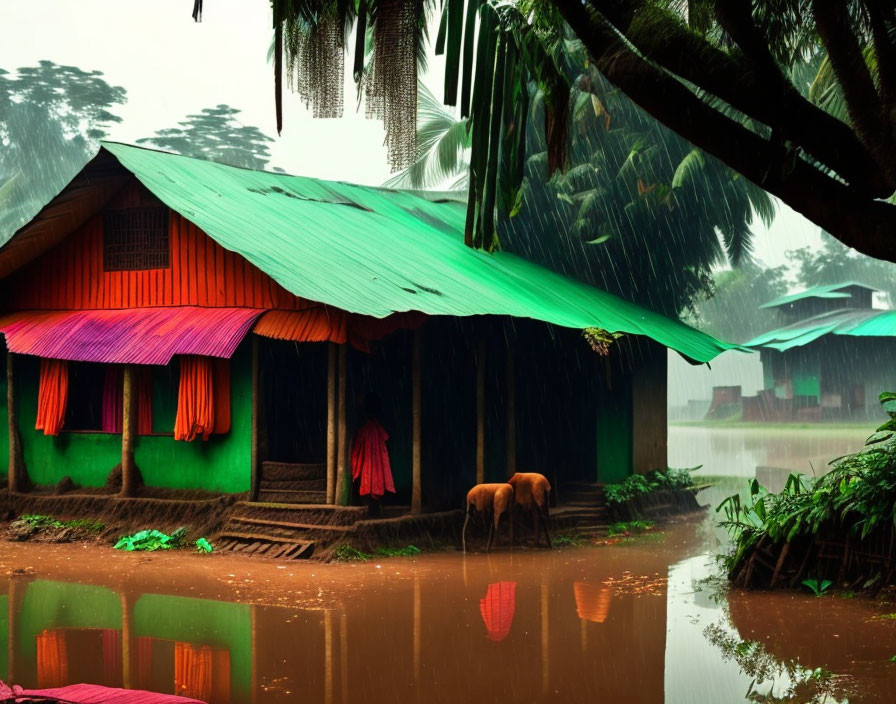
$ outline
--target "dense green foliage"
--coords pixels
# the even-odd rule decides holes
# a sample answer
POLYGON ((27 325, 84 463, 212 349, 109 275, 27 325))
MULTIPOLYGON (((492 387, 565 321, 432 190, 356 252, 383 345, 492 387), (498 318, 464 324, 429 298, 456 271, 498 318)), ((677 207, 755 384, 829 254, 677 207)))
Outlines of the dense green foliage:
POLYGON ((764 537, 775 544, 789 542, 800 536, 812 536, 824 527, 833 525, 862 540, 875 531, 896 525, 896 393, 882 393, 880 399, 884 410, 890 417, 867 441, 864 450, 834 461, 830 472, 810 481, 798 474, 791 474, 782 493, 770 493, 754 480, 750 483, 749 498, 744 500, 738 493, 726 499, 716 510, 725 514, 724 526, 733 540, 733 550, 726 560, 729 571, 735 570, 764 537))
POLYGON ((607 484, 603 487, 607 504, 621 504, 643 495, 658 491, 685 489, 694 485, 690 473, 700 468, 699 466, 692 468, 654 470, 646 474, 632 474, 620 483, 607 484))
POLYGON ((269 145, 274 141, 257 127, 243 124, 237 118, 241 110, 222 104, 212 108, 205 108, 198 114, 189 115, 175 127, 158 130, 154 136, 138 139, 139 143, 194 157, 202 158, 234 166, 261 170, 265 168, 270 158, 269 145))
POLYGON ((186 541, 186 529, 182 527, 174 531, 170 535, 155 529, 142 530, 132 535, 122 537, 115 543, 114 548, 129 551, 151 551, 183 548, 186 541))
POLYGON ((124 89, 107 83, 101 71, 86 71, 76 67, 59 65, 49 61, 41 61, 37 66, 21 67, 10 73, 0 68, 0 242, 4 242, 70 180, 84 164, 111 126, 122 120, 113 111, 126 101, 124 89))
POLYGON ((654 524, 650 521, 642 520, 633 520, 635 521, 619 522, 611 524, 608 528, 608 535, 612 537, 619 536, 628 536, 634 534, 640 534, 653 528, 654 524))
POLYGON ((82 519, 60 520, 48 515, 30 514, 21 516, 18 520, 26 524, 37 531, 43 530, 49 528, 55 529, 66 528, 73 528, 78 529, 87 533, 99 533, 104 527, 104 523, 90 519, 82 519))

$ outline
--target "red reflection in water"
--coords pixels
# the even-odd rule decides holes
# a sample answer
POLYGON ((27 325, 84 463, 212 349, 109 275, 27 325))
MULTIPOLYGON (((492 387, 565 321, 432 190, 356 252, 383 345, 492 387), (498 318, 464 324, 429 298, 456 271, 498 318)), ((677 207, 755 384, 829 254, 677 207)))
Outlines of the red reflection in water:
POLYGON ((516 582, 499 582, 488 585, 486 596, 480 600, 480 611, 488 633, 488 638, 495 642, 500 642, 508 636, 511 629, 515 608, 515 596, 516 582))
POLYGON ((573 585, 574 595, 579 618, 585 620, 598 623, 602 623, 606 620, 609 610, 612 593, 609 587, 602 585, 597 585, 585 582, 576 581, 573 585))

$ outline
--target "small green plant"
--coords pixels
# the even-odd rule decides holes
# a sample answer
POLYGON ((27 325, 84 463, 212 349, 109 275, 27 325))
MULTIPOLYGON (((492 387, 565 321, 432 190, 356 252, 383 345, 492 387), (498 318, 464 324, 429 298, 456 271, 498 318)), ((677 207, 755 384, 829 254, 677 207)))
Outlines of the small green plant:
POLYGON ((804 579, 801 583, 812 591, 816 597, 820 597, 833 583, 831 580, 823 579, 825 580, 815 579, 804 579))
POLYGON ((640 534, 653 528, 654 524, 650 521, 640 520, 636 520, 628 522, 619 522, 612 524, 608 527, 608 533, 610 537, 619 536, 625 536, 635 534, 640 534))
POLYGON ((180 527, 169 535, 155 529, 143 530, 129 536, 123 536, 114 544, 115 549, 130 551, 152 551, 182 548, 185 542, 186 528, 180 527))
POLYGON ((552 541, 555 547, 577 547, 583 545, 585 542, 585 538, 579 534, 571 533, 557 536, 554 537, 552 541))
POLYGON ((343 544, 335 547, 332 553, 333 559, 339 561, 365 561, 371 559, 373 555, 362 552, 351 546, 343 544))
POLYGON ((896 655, 894 655, 889 658, 889 662, 892 663, 896 663, 896 655))
POLYGON ((701 465, 693 468, 654 470, 645 474, 637 474, 631 475, 621 482, 604 486, 604 495, 608 504, 619 504, 624 503, 642 495, 657 491, 686 489, 694 485, 690 473, 701 468, 701 465))
POLYGON ((18 520, 25 523, 35 530, 69 528, 79 529, 86 532, 93 533, 98 533, 106 526, 101 522, 89 519, 76 519, 64 521, 47 515, 34 514, 22 515, 18 520))
POLYGON ((195 541, 195 545, 198 552, 207 554, 213 552, 214 548, 212 544, 204 537, 200 537, 195 541))
POLYGON ((896 620, 896 611, 891 613, 881 614, 875 616, 876 619, 885 620, 896 620))
POLYGON ((381 547, 376 549, 375 555, 386 557, 410 557, 418 555, 422 552, 420 549, 413 545, 408 545, 400 548, 388 547, 381 547))

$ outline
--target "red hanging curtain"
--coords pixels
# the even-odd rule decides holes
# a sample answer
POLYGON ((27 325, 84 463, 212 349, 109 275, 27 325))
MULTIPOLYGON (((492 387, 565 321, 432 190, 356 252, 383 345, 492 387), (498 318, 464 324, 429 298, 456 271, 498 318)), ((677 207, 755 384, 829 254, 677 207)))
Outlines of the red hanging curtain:
POLYGON ((230 384, 228 360, 194 356, 182 356, 180 360, 180 376, 177 409, 173 439, 191 441, 198 437, 207 440, 212 433, 227 433, 230 428, 230 384))
POLYGON ((214 382, 215 386, 214 401, 215 410, 214 433, 221 434, 229 432, 231 426, 230 360, 217 358, 214 361, 214 382))
POLYGON ((208 702, 212 693, 213 682, 212 678, 213 662, 211 647, 205 645, 196 647, 189 643, 175 642, 175 695, 193 698, 208 702))
POLYGON ((354 439, 351 456, 352 477, 357 480, 360 476, 359 494, 363 496, 368 494, 376 499, 380 499, 386 491, 395 493, 395 489, 386 442, 389 436, 380 424, 374 419, 369 419, 358 431, 354 439))
POLYGON ((152 690, 153 642, 152 637, 140 636, 135 639, 136 647, 136 672, 132 673, 132 683, 135 689, 152 690))
POLYGON ((488 638, 496 643, 505 639, 510 632, 515 610, 515 592, 516 582, 500 582, 488 585, 486 596, 480 600, 480 612, 486 627, 488 638))
POLYGON ((207 440, 213 431, 215 419, 214 392, 214 377, 212 364, 208 357, 184 356, 180 358, 180 377, 174 435, 175 440, 191 441, 198 437, 207 440))
POLYGON ((43 431, 45 435, 57 436, 63 426, 67 404, 68 388, 68 364, 66 360, 48 359, 41 358, 37 413, 35 429, 43 431))
MULTIPOLYGON (((118 365, 111 365, 106 368, 102 402, 102 432, 121 433, 123 421, 123 368, 118 365)), ((136 377, 136 389, 138 400, 138 435, 148 435, 152 433, 152 380, 151 367, 138 367, 136 377)))
POLYGON ((38 688, 54 688, 68 685, 68 662, 65 632, 60 630, 44 630, 34 638, 36 638, 37 652, 37 678, 38 688))
POLYGON ((116 629, 101 629, 101 635, 103 666, 103 683, 107 686, 119 686, 122 682, 122 652, 120 631, 116 629))

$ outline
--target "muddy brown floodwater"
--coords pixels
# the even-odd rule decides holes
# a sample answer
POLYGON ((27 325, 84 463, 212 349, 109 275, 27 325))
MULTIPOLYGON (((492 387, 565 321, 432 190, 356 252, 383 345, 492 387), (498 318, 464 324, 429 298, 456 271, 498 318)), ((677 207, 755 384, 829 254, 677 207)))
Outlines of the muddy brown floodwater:
POLYGON ((896 620, 883 616, 896 608, 867 601, 786 593, 725 595, 712 579, 715 537, 702 518, 672 523, 657 532, 607 545, 466 555, 450 552, 349 564, 289 563, 214 555, 122 553, 94 546, 0 543, 0 569, 3 573, 0 617, 0 677, 33 688, 85 681, 184 694, 214 703, 319 702, 326 704, 388 702, 500 702, 717 703, 775 700, 750 695, 782 697, 795 692, 794 701, 896 702, 896 620))

